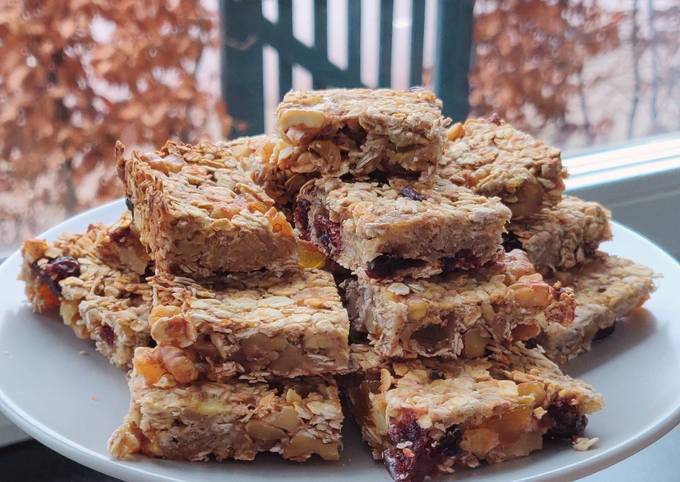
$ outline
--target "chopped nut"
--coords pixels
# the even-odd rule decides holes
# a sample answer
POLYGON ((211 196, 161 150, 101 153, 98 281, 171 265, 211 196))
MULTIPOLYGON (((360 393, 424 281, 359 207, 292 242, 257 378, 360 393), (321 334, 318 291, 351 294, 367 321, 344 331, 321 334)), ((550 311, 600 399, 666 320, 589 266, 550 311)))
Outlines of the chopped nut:
POLYGON ((272 413, 263 419, 268 423, 274 426, 282 429, 290 433, 294 431, 300 424, 300 420, 295 410, 291 407, 285 406, 278 412, 272 413))
POLYGON ((323 126, 325 119, 325 115, 319 111, 309 110, 297 110, 292 109, 283 111, 277 120, 278 128, 284 133, 291 127, 296 126, 296 127, 316 130, 323 126))
POLYGON ((454 141, 464 136, 465 132, 462 123, 457 122, 451 126, 447 132, 447 137, 449 141, 454 141))
POLYGON ((335 404, 326 402, 318 401, 309 401, 306 405, 309 410, 316 415, 322 416, 327 419, 336 417, 339 413, 339 408, 335 404))
POLYGON ((252 420, 246 424, 246 432, 254 439, 260 441, 270 442, 282 440, 286 437, 286 433, 284 431, 265 422, 257 420, 252 420))
POLYGON ((198 376, 198 371, 193 361, 179 348, 161 345, 156 348, 163 365, 168 372, 174 377, 177 382, 185 384, 194 381, 198 376))
POLYGON ((210 216, 213 219, 230 219, 239 214, 241 210, 241 207, 231 204, 217 204, 211 207, 210 216))
POLYGON ((542 419, 542 418, 547 412, 543 407, 539 406, 540 407, 536 407, 533 411, 534 417, 539 420, 542 419))
POLYGON ((552 298, 552 292, 550 286, 542 281, 536 281, 526 276, 521 278, 518 282, 510 286, 513 291, 515 299, 520 306, 527 308, 538 308, 548 306, 552 298))
POLYGON ((151 326, 151 335, 158 344, 163 344, 177 346, 183 348, 187 347, 194 343, 198 337, 194 326, 181 316, 177 315, 167 315, 170 313, 178 313, 179 309, 172 309, 168 310, 169 307, 160 305, 153 308, 149 317, 149 322, 151 326))
POLYGON ((305 433, 298 433, 291 439, 289 444, 285 448, 283 453, 284 457, 294 460, 303 460, 315 453, 322 457, 325 460, 339 460, 339 448, 337 443, 324 443, 310 435, 305 433))
POLYGON ((486 346, 490 339, 484 335, 482 328, 472 328, 463 334, 463 353, 466 358, 474 358, 483 356, 486 350, 486 346))
POLYGON ((185 162, 179 157, 172 155, 168 155, 164 157, 161 157, 154 153, 142 154, 142 159, 146 161, 153 169, 160 171, 167 175, 171 173, 176 173, 180 171, 185 164, 185 162))
POLYGON ((304 129, 294 127, 290 127, 286 132, 286 138, 294 144, 297 145, 301 142, 304 137, 306 133, 304 129))
POLYGON ((543 384, 538 382, 523 382, 518 385, 517 389, 520 396, 532 396, 534 399, 536 404, 541 404, 544 400, 546 396, 545 388, 543 384))

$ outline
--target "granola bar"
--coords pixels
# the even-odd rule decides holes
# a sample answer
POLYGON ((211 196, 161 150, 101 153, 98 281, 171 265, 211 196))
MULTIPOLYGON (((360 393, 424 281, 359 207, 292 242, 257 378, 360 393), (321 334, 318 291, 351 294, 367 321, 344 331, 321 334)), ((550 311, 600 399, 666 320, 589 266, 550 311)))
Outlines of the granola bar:
POLYGON ((144 258, 135 258, 134 234, 129 234, 130 238, 124 240, 119 236, 121 227, 130 221, 124 218, 110 228, 99 224, 91 225, 85 234, 64 234, 52 243, 42 240, 26 240, 22 247, 23 262, 20 277, 26 284, 26 295, 34 311, 40 313, 59 312, 64 323, 72 328, 78 337, 94 341, 97 349, 114 364, 123 368, 129 366, 134 348, 138 346, 147 346, 150 342, 148 322, 152 292, 145 279, 138 271, 146 272, 147 268, 142 269, 146 262, 144 258), (117 247, 122 249, 116 256, 117 247))
POLYGON ((443 181, 430 185, 393 178, 384 184, 376 182, 344 182, 338 179, 327 178, 310 181, 300 190, 295 209, 295 225, 302 238, 311 241, 328 256, 342 266, 355 272, 364 271, 370 278, 397 279, 405 277, 427 277, 446 271, 471 268, 485 264, 495 258, 510 211, 497 200, 481 197, 462 187, 443 181))
POLYGON ((293 254, 295 246, 292 229, 284 215, 275 209, 273 200, 251 179, 252 156, 260 156, 261 138, 245 138, 221 144, 205 143, 193 146, 169 141, 159 151, 142 154, 135 151, 128 160, 123 157, 124 146, 118 142, 116 149, 119 174, 125 185, 127 196, 141 240, 155 261, 156 270, 195 277, 206 277, 225 272, 246 272, 287 263, 293 254))
POLYGON ((389 174, 432 174, 436 168, 444 145, 446 120, 441 116, 441 103, 432 92, 421 89, 403 91, 387 89, 333 89, 316 91, 292 91, 286 94, 276 112, 276 125, 282 140, 275 161, 280 169, 294 173, 318 173, 324 176, 339 176, 347 174, 361 179, 376 170, 389 174))
POLYGON ((475 468, 482 462, 496 463, 527 455, 542 448, 544 439, 575 439, 583 434, 587 424, 587 415, 602 408, 603 400, 588 384, 565 375, 537 349, 528 349, 519 344, 506 347, 499 345, 492 346, 488 357, 471 360, 444 361, 435 359, 375 363, 375 356, 357 347, 353 353, 361 369, 347 379, 347 387, 352 412, 375 459, 382 459, 391 477, 401 481, 419 481, 429 475, 452 472, 456 466, 475 468))
POLYGON ((202 367, 206 377, 214 381, 222 381, 244 373, 251 378, 274 376, 289 377, 330 373, 346 369, 349 355, 348 340, 349 322, 331 273, 319 270, 291 269, 280 273, 262 272, 234 275, 199 284, 188 278, 158 275, 150 280, 154 290, 154 307, 150 316, 151 334, 158 344, 179 347, 202 367))
POLYGON ((520 219, 535 213, 544 205, 553 205, 559 201, 564 190, 563 178, 567 176, 561 164, 561 157, 559 149, 552 147, 513 127, 500 119, 495 114, 488 118, 469 119, 463 123, 455 123, 446 134, 449 140, 440 164, 439 172, 441 176, 454 182, 468 187, 478 194, 499 197, 512 211, 513 219, 520 219))
POLYGON ((611 239, 610 212, 598 203, 585 201, 573 196, 565 196, 556 206, 543 208, 535 215, 520 221, 512 220, 504 244, 508 249, 520 248, 526 251, 536 268, 543 271, 572 268, 594 254, 601 242, 611 239))
POLYGON ((475 271, 451 273, 428 279, 408 280, 401 282, 381 283, 362 276, 344 282, 346 303, 354 331, 367 331, 369 339, 379 354, 388 357, 442 356, 449 358, 483 356, 489 343, 532 339, 539 334, 542 326, 549 322, 568 326, 574 317, 574 299, 571 290, 551 286, 536 272, 523 251, 516 250, 506 254, 499 262, 475 271))
POLYGON ((557 363, 563 363, 590 349, 593 341, 601 339, 613 332, 616 322, 644 303, 655 289, 653 280, 655 276, 651 269, 620 257, 599 252, 594 257, 581 266, 565 271, 559 271, 553 274, 551 278, 573 288, 575 293, 576 301, 575 320, 571 326, 560 326, 549 322, 537 340, 546 351, 547 356, 557 363))
POLYGON ((315 454, 326 460, 338 460, 341 447, 341 429, 343 418, 337 387, 332 379, 314 377, 276 382, 254 383, 234 381, 230 383, 197 382, 187 385, 179 382, 161 367, 153 367, 154 351, 166 350, 171 347, 158 347, 154 349, 141 348, 135 353, 134 368, 130 381, 131 403, 129 411, 122 425, 111 437, 108 445, 110 453, 116 458, 127 459, 138 453, 146 456, 196 461, 215 459, 253 460, 259 452, 279 453, 284 459, 302 462, 315 454))
POLYGON ((141 275, 150 276, 153 272, 152 262, 139 238, 139 234, 132 220, 132 216, 130 210, 125 210, 117 221, 107 227, 103 235, 97 241, 97 255, 109 266, 121 270, 130 270, 141 275))

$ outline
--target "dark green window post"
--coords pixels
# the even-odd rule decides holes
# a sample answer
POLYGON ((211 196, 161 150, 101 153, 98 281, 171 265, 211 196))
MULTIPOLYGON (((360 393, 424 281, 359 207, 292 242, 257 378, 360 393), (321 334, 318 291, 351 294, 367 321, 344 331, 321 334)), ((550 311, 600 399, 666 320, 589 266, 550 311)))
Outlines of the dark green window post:
POLYGON ((236 128, 236 135, 256 135, 264 132, 264 116, 263 59, 261 33, 262 17, 261 0, 230 0, 220 2, 221 34, 222 38, 221 61, 221 84, 223 98, 230 116, 236 120, 246 122, 245 128, 236 128))
POLYGON ((439 0, 438 5, 437 33, 436 42, 436 55, 434 65, 434 89, 442 100, 444 105, 444 112, 455 121, 465 120, 469 112, 469 83, 468 76, 470 67, 473 31, 473 14, 474 0, 439 0))

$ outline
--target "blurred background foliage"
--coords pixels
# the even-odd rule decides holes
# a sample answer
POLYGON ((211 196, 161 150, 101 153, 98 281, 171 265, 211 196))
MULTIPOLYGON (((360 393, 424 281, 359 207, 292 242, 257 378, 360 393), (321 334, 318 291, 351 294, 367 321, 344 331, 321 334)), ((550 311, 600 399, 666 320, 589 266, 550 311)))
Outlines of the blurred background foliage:
POLYGON ((205 48, 215 47, 218 40, 216 12, 207 10, 199 1, 120 0, 115 2, 75 0, 53 2, 35 1, 2 2, 0 8, 0 227, 0 245, 11 245, 72 213, 120 195, 121 190, 112 165, 114 145, 117 139, 134 146, 159 145, 172 136, 187 140, 202 137, 224 137, 228 132, 229 124, 220 99, 199 88, 197 74, 205 48))
MULTIPOLYGON (((0 235, 0 256, 22 240, 78 211, 121 195, 113 166, 113 146, 117 138, 134 147, 159 146, 169 137, 190 141, 227 138, 231 124, 219 94, 219 30, 216 0, 118 0, 65 0, 57 2, 7 0, 0 3, 0 235)), ((475 7, 474 42, 470 75, 470 103, 472 115, 485 115, 493 111, 522 128, 561 147, 572 149, 677 129, 680 125, 680 5, 674 0, 477 0, 475 7)))

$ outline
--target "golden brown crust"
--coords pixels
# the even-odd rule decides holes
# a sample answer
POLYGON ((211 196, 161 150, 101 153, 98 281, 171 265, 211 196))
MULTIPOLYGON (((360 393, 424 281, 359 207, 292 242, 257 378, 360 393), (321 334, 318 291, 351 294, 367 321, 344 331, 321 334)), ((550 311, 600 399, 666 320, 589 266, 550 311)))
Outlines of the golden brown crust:
POLYGON ((363 368, 347 379, 351 410, 376 458, 382 458, 391 474, 412 475, 421 470, 451 472, 456 465, 475 467, 482 461, 495 463, 525 455, 542 447, 543 437, 568 438, 581 436, 587 422, 586 415, 602 408, 603 400, 589 385, 565 375, 537 349, 528 349, 518 344, 509 346, 491 345, 489 357, 470 360, 443 361, 435 359, 388 362, 378 359, 367 350, 353 349, 354 364, 363 368))
POLYGON ((159 275, 150 280, 154 290, 154 307, 150 317, 151 335, 159 344, 176 346, 194 354, 209 378, 217 381, 240 375, 255 378, 275 376, 290 377, 338 372, 347 368, 349 321, 331 274, 322 270, 291 268, 278 273, 266 272, 232 275, 199 284, 187 278, 159 275))
MULTIPOLYGON (((127 459, 138 453, 153 457, 197 461, 212 458, 218 459, 253 460, 259 452, 279 453, 283 458, 301 462, 316 454, 327 460, 338 460, 341 447, 341 430, 343 419, 337 387, 332 379, 314 377, 296 380, 262 383, 233 382, 228 383, 197 382, 190 385, 177 385, 172 378, 164 377, 154 384, 150 384, 134 370, 130 379, 131 402, 130 409, 123 424, 111 437, 108 445, 110 453, 116 458, 127 459)), ((146 356, 151 349, 138 349, 135 358, 146 356)))
POLYGON ((547 356, 557 363, 563 363, 590 349, 594 338, 604 336, 614 328, 615 322, 643 304, 655 289, 654 280, 656 276, 651 269, 620 257, 599 252, 581 266, 569 270, 556 272, 549 278, 572 288, 576 297, 575 322, 570 326, 560 326, 550 323, 545 327, 542 335, 538 338, 538 342, 545 348, 547 356))
POLYGON ((276 113, 277 126, 279 133, 291 152, 278 152, 277 165, 281 168, 301 173, 318 172, 325 176, 339 176, 349 173, 356 177, 366 176, 377 169, 391 174, 397 172, 426 173, 431 174, 437 166, 443 145, 445 120, 441 114, 441 103, 432 92, 421 89, 402 91, 387 89, 331 89, 314 91, 292 91, 286 94, 276 113))
POLYGON ((387 185, 374 182, 345 182, 330 178, 310 181, 301 190, 296 205, 296 226, 302 238, 312 241, 320 250, 344 267, 356 272, 365 271, 372 277, 387 279, 401 279, 405 277, 428 277, 453 268, 473 268, 495 259, 510 211, 497 200, 476 195, 467 189, 442 180, 433 184, 414 182, 392 178, 387 185), (380 265, 391 258, 397 258, 397 268, 383 270, 380 265))
POLYGON ((556 204, 560 199, 564 190, 563 178, 567 175, 563 169, 559 149, 552 147, 513 127, 502 120, 493 117, 489 119, 477 118, 468 119, 464 124, 457 123, 448 130, 449 140, 440 164, 439 175, 454 182, 468 187, 477 193, 487 196, 498 196, 512 211, 514 219, 522 219, 536 212, 543 206, 556 204))
POLYGON ((141 240, 153 258, 159 271, 202 277, 206 277, 224 272, 247 272, 288 262, 293 254, 295 244, 291 227, 283 214, 277 211, 272 200, 252 179, 253 156, 258 156, 263 142, 262 138, 245 138, 221 144, 202 143, 195 146, 169 141, 159 151, 142 154, 134 151, 130 158, 124 158, 119 145, 117 164, 129 199, 133 206, 134 222, 139 231, 141 240))
POLYGON ((548 323, 570 324, 573 319, 574 309, 573 293, 548 284, 534 270, 523 251, 516 250, 506 254, 496 263, 474 271, 452 273, 431 278, 389 283, 382 283, 363 276, 346 281, 344 285, 348 309, 355 330, 368 332, 368 337, 378 353, 388 357, 423 357, 472 358, 482 356, 488 343, 529 339, 539 335, 542 326, 548 323))
POLYGON ((35 312, 41 313, 58 311, 64 323, 72 328, 77 336, 94 341, 98 350, 114 364, 124 368, 130 365, 134 348, 138 346, 146 346, 150 342, 148 315, 151 305, 151 290, 144 277, 148 260, 143 255, 137 256, 138 243, 133 232, 127 234, 124 240, 115 234, 130 221, 126 214, 113 226, 90 225, 84 234, 64 234, 51 243, 41 240, 26 240, 22 247, 23 262, 20 277, 26 284, 26 294, 35 312))
POLYGON ((520 221, 513 220, 509 226, 510 236, 527 252, 532 263, 541 271, 572 268, 593 255, 601 242, 611 239, 610 212, 598 203, 581 200, 573 196, 564 196, 558 204, 552 207, 545 207, 532 216, 520 221))

